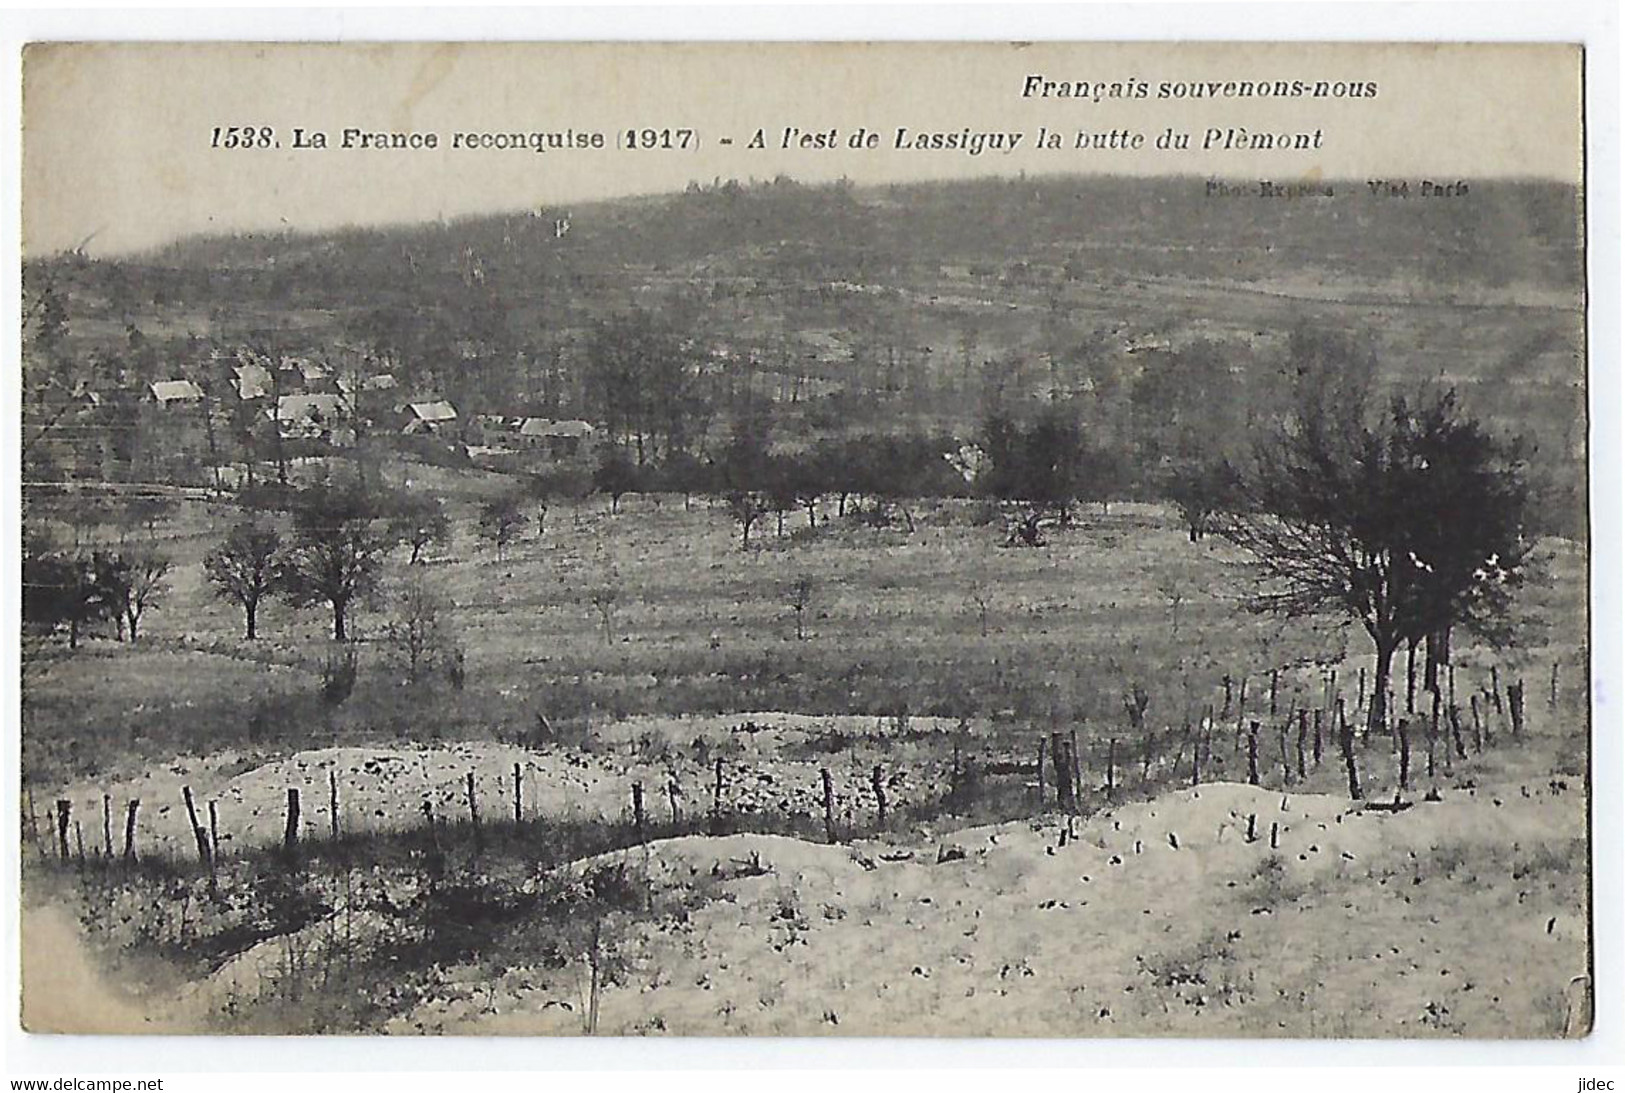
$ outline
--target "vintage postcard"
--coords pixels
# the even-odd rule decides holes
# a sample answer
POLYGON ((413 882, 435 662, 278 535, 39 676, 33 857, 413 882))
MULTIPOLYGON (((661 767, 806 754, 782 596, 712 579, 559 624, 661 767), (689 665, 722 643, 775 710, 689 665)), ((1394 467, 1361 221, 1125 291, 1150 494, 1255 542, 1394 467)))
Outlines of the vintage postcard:
POLYGON ((21 366, 23 1021, 31 1032, 1024 1037, 1574 1038, 1590 1033, 1593 979, 1582 49, 1564 44, 984 44, 33 44, 25 51, 21 366))

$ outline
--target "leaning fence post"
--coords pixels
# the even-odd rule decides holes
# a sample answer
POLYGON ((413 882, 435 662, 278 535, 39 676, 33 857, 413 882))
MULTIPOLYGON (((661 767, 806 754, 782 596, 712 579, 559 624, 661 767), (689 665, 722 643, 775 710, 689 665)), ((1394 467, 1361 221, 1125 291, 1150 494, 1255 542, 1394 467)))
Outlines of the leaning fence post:
POLYGON ((1283 770, 1283 782, 1291 785, 1293 772, 1289 761, 1288 742, 1288 733, 1286 723, 1277 724, 1277 731, 1281 765, 1283 770))
POLYGON ((126 862, 133 862, 137 860, 136 840, 138 811, 140 803, 139 799, 132 799, 128 802, 124 835, 123 858, 126 862))
POLYGON ((183 798, 190 825, 198 852, 200 864, 208 866, 210 858, 206 834, 199 820, 190 786, 186 784, 183 788, 183 798))
POLYGON ((1491 666, 1492 683, 1490 693, 1493 704, 1498 714, 1504 714, 1504 708, 1502 702, 1499 672, 1497 664, 1491 666))
POLYGON ((1361 800, 1363 795, 1358 776, 1354 744, 1353 730, 1347 719, 1344 699, 1338 695, 1336 711, 1336 726, 1339 746, 1345 764, 1351 800, 1361 800))
POLYGON ((85 862, 85 853, 81 821, 76 819, 73 824, 74 828, 76 852, 77 854, 77 866, 82 872, 85 862))

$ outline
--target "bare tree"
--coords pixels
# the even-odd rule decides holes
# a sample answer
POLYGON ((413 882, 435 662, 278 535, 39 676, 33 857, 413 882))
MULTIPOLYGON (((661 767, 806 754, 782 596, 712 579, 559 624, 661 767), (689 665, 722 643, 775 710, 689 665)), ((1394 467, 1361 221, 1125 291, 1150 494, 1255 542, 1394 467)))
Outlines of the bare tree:
POLYGON ((614 617, 620 598, 620 590, 617 582, 612 576, 609 581, 593 590, 589 595, 589 601, 599 616, 605 643, 612 644, 614 639, 614 617))
POLYGON ((411 569, 392 597, 392 608, 385 631, 389 646, 403 661, 410 682, 417 683, 441 666, 449 667, 457 662, 457 645, 447 618, 447 602, 425 577, 422 569, 411 569))
POLYGON ((797 640, 806 640, 805 618, 813 603, 816 593, 816 584, 811 575, 803 573, 798 575, 791 580, 786 588, 786 603, 794 614, 797 640))
POLYGON ((245 612, 245 639, 256 640, 258 610, 262 601, 276 591, 281 575, 279 567, 282 541, 276 530, 249 519, 232 529, 221 544, 204 558, 204 569, 218 597, 238 605, 245 612))
POLYGON ((482 508, 479 520, 479 530, 481 535, 493 548, 499 561, 503 559, 506 549, 519 538, 526 521, 519 499, 511 495, 504 495, 487 502, 482 508))

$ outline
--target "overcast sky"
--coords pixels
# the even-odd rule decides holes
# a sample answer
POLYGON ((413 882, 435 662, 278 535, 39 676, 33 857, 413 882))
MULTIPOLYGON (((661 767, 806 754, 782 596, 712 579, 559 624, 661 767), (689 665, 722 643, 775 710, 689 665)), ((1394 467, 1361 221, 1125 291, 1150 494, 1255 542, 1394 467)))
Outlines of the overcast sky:
POLYGON ((193 233, 405 222, 680 189, 691 180, 788 174, 806 182, 848 177, 860 183, 1069 172, 1215 175, 1289 182, 1306 178, 1476 179, 1513 175, 1577 181, 1580 169, 1579 52, 1563 46, 1163 45, 525 45, 249 46, 197 45, 33 46, 25 57, 24 253, 84 247, 91 254, 125 253, 193 233), (604 132, 607 148, 564 152, 460 151, 449 147, 457 132, 560 132, 604 132), (1376 84, 1377 96, 1287 99, 1224 97, 1223 83, 1283 81, 1376 84), (895 149, 898 128, 919 133, 1022 132, 1014 153, 895 149), (1208 129, 1319 135, 1319 148, 1283 152, 1199 147, 1208 129), (346 151, 337 147, 346 128, 439 134, 435 151, 346 151), (1146 98, 1080 99, 1022 95, 1033 75, 1057 82, 1146 86, 1146 98), (615 145, 628 128, 693 128, 697 150, 628 150, 615 145), (214 129, 230 126, 273 126, 280 149, 213 148, 214 129), (1078 150, 1078 131, 1144 133, 1140 150, 1078 150), (778 148, 786 126, 839 133, 837 150, 778 148), (1158 98, 1163 84, 1218 84, 1219 98, 1158 98), (328 134, 326 151, 293 149, 294 127, 328 134), (1188 152, 1158 150, 1155 138, 1170 128, 1192 135, 1188 152), (880 133, 878 149, 856 152, 844 145, 858 126, 880 133), (1064 135, 1061 152, 1034 148, 1040 126, 1064 135), (758 127, 767 130, 768 149, 747 147, 758 127))

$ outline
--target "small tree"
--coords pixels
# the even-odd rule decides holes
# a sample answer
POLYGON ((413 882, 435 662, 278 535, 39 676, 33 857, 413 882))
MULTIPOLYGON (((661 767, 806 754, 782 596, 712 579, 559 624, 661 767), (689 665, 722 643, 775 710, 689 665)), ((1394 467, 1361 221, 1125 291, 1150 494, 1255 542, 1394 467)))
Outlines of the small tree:
POLYGON ((355 488, 325 487, 306 491, 295 511, 295 539, 286 554, 279 582, 280 591, 296 606, 327 604, 332 611, 334 640, 347 641, 347 623, 352 605, 375 590, 386 554, 396 542, 371 499, 355 488))
POLYGON ((140 622, 146 611, 167 588, 167 577, 171 569, 171 560, 159 551, 149 548, 139 548, 125 553, 98 553, 95 558, 96 583, 101 587, 103 597, 112 610, 121 632, 127 631, 131 643, 138 640, 140 622))
POLYGON ((1229 462, 1220 458, 1187 463, 1175 469, 1168 477, 1164 487, 1166 495, 1177 508, 1185 525, 1190 543, 1198 543, 1213 530, 1217 516, 1232 499, 1238 483, 1237 474, 1229 462))
POLYGON ((593 474, 594 489, 609 496, 611 500, 611 514, 617 513, 620 499, 626 494, 635 491, 638 481, 638 472, 624 450, 617 445, 608 445, 601 451, 600 460, 593 474))
POLYGON ((446 602, 419 570, 413 570, 402 582, 392 600, 392 608, 385 632, 390 647, 403 663, 410 682, 417 683, 440 667, 450 667, 455 663, 458 651, 454 637, 446 620, 446 602))
POLYGON ((480 535, 493 547, 499 561, 503 559, 506 548, 518 539, 526 521, 519 498, 511 495, 505 495, 486 502, 482 508, 479 520, 480 535))
POLYGON ((400 496, 395 502, 389 519, 392 532, 396 538, 410 549, 409 565, 420 565, 424 560, 424 554, 432 546, 448 546, 453 535, 451 522, 438 498, 426 495, 408 493, 400 496))
POLYGON ((796 576, 787 585, 785 593, 787 603, 794 615, 797 641, 806 639, 805 618, 813 603, 816 593, 816 584, 811 575, 803 573, 796 576))
POLYGON ((245 639, 256 640, 258 611, 262 601, 277 590, 280 574, 281 537, 276 530, 249 519, 233 528, 218 547, 204 558, 204 568, 217 596, 241 607, 245 615, 245 639))
POLYGON ((592 590, 589 595, 589 601, 599 616, 603 635, 606 644, 612 644, 614 639, 614 617, 620 598, 620 589, 612 576, 606 583, 592 590))

